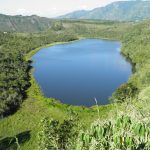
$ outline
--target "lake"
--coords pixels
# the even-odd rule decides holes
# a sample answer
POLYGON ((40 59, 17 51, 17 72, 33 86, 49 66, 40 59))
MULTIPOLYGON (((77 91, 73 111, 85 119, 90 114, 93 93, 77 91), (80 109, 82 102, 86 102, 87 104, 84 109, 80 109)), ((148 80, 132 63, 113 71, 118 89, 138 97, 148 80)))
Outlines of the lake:
POLYGON ((103 105, 109 103, 109 98, 112 94, 119 86, 127 81, 129 77, 132 73, 132 65, 121 55, 120 51, 121 47, 121 43, 116 41, 103 40, 95 39, 86 39, 82 40, 73 42, 67 44, 63 44, 52 46, 47 48, 43 48, 39 51, 32 57, 33 63, 32 65, 34 69, 34 76, 43 93, 47 97, 51 97, 57 99, 66 104, 77 105, 91 106, 95 104, 94 98, 97 98, 98 104, 103 105))

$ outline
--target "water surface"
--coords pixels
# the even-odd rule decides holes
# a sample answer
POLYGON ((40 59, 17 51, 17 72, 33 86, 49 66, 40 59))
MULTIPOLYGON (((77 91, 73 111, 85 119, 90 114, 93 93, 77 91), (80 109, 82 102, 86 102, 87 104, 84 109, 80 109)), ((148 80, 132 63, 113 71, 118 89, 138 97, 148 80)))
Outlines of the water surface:
POLYGON ((95 104, 94 98, 97 98, 99 104, 108 104, 109 100, 108 99, 116 89, 118 87, 123 83, 127 82, 128 79, 132 72, 132 67, 130 63, 126 61, 126 60, 120 53, 121 44, 119 42, 113 41, 93 39, 87 39, 71 43, 52 46, 47 48, 43 48, 32 57, 33 61, 34 61, 33 65, 34 69, 34 76, 40 87, 46 97, 52 97, 58 99, 63 103, 77 105, 91 106, 95 104))

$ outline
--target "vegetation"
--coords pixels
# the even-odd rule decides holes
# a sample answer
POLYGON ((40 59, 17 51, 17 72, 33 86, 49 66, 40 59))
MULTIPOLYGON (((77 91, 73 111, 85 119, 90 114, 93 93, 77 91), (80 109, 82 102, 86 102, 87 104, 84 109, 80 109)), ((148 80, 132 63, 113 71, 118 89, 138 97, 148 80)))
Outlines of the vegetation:
POLYGON ((35 15, 31 16, 20 16, 22 15, 15 16, 11 16, 0 14, 0 31, 11 32, 38 32, 46 30, 51 27, 52 23, 53 23, 52 19, 41 17, 35 15))
POLYGON ((111 121, 105 123, 101 123, 101 121, 98 121, 91 125, 91 129, 89 131, 80 133, 79 138, 77 143, 77 147, 76 149, 80 150, 85 149, 89 150, 90 149, 102 149, 107 150, 114 149, 112 150, 119 149, 123 150, 130 149, 146 149, 148 150, 150 145, 150 138, 149 133, 150 135, 149 126, 147 122, 145 123, 143 122, 141 123, 133 121, 134 120, 127 116, 123 116, 115 120, 117 122, 111 121))
POLYGON ((135 87, 130 83, 126 83, 124 84, 123 84, 115 91, 110 99, 111 100, 115 102, 121 102, 121 103, 126 101, 126 100, 130 98, 134 98, 136 95, 138 91, 137 87, 135 87))
POLYGON ((64 149, 68 150, 72 149, 79 150, 94 150, 98 149, 105 150, 114 150, 119 149, 123 150, 130 149, 144 149, 148 150, 150 145, 150 133, 149 122, 136 122, 133 118, 126 116, 121 116, 120 118, 116 118, 116 121, 112 120, 114 121, 101 122, 101 120, 98 120, 92 124, 89 130, 85 131, 79 130, 78 126, 76 125, 74 120, 65 120, 62 124, 58 126, 59 122, 55 120, 48 120, 46 119, 42 121, 42 131, 40 131, 39 136, 39 148, 40 150, 47 149, 64 149))
POLYGON ((29 70, 30 68, 29 61, 24 60, 24 55, 28 53, 29 51, 46 44, 56 41, 68 41, 76 39, 75 37, 62 34, 58 36, 57 34, 55 37, 50 36, 46 36, 32 37, 34 36, 25 37, 19 36, 15 34, 7 33, 2 33, 0 34, 1 42, 1 46, 0 50, 1 58, 1 65, 0 69, 1 73, 0 84, 1 91, 0 96, 1 101, 0 104, 0 116, 2 117, 11 113, 16 110, 17 107, 21 104, 23 100, 26 96, 26 89, 30 86, 29 79, 30 81, 29 70))
POLYGON ((23 33, 0 33, 0 60, 1 64, 0 83, 0 88, 2 92, 0 94, 0 111, 2 119, 0 121, 0 149, 49 149, 86 149, 138 149, 142 148, 149 149, 150 133, 149 134, 150 124, 149 119, 150 109, 150 71, 150 46, 149 42, 150 38, 150 21, 146 21, 141 23, 126 23, 90 21, 85 20, 83 21, 64 21, 54 24, 54 28, 50 29, 45 32, 35 34, 23 33), (127 84, 121 85, 111 98, 115 102, 120 102, 104 106, 94 106, 90 108, 72 106, 65 104, 61 104, 58 100, 45 98, 42 94, 34 79, 30 74, 30 57, 42 47, 50 44, 75 40, 88 37, 89 38, 102 38, 117 39, 122 41, 122 53, 131 60, 134 66, 134 72, 127 84), (8 117, 3 118, 3 117, 11 113, 8 117), (13 114, 12 114, 15 110, 19 110, 13 114))
POLYGON ((77 126, 75 122, 75 120, 63 120, 65 121, 61 124, 59 124, 59 121, 55 120, 44 119, 41 124, 42 126, 42 130, 39 134, 39 148, 40 150, 47 149, 73 149, 74 145, 75 146, 79 128, 77 128, 77 126))
MULTIPOLYGON (((145 89, 149 89, 150 81, 150 42, 149 44, 150 36, 150 31, 149 27, 150 23, 149 21, 145 21, 143 22, 138 24, 132 27, 131 28, 128 33, 125 34, 122 39, 122 45, 123 45, 122 49, 122 53, 129 58, 132 62, 134 66, 134 72, 130 79, 129 80, 127 86, 129 91, 129 88, 132 92, 130 93, 135 96, 138 100, 140 93, 144 93, 141 91, 145 91, 145 89), (130 84, 130 88, 129 86, 130 84)), ((125 94, 128 95, 128 98, 131 97, 130 94, 125 94)), ((146 95, 144 96, 148 96, 147 99, 150 96, 146 95)), ((119 91, 120 87, 117 91, 119 91)))

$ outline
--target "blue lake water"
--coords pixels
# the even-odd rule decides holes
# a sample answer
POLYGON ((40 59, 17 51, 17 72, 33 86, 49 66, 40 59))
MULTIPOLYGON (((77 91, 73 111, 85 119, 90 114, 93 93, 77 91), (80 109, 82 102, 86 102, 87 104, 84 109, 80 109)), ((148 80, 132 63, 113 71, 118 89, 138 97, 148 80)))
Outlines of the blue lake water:
POLYGON ((65 44, 57 45, 42 49, 35 54, 31 59, 35 62, 31 65, 34 67, 34 76, 40 87, 45 96, 55 98, 66 104, 79 105, 90 106, 95 105, 94 97, 96 98, 99 104, 108 104, 109 100, 108 99, 112 94, 119 86, 127 81, 132 72, 132 67, 130 63, 120 54, 121 43, 114 41, 94 39, 87 39, 65 44))

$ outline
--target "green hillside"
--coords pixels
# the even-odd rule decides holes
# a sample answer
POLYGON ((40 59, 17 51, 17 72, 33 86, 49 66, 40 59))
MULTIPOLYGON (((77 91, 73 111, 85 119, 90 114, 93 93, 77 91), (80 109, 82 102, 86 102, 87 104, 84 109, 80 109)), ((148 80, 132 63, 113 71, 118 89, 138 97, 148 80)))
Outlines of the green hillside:
POLYGON ((137 21, 146 19, 150 18, 150 1, 141 1, 137 0, 135 1, 121 1, 112 3, 104 7, 97 8, 89 11, 83 11, 85 10, 80 11, 76 11, 65 15, 60 17, 60 18, 69 19, 91 19, 106 20, 110 20, 127 21, 137 21))
POLYGON ((0 14, 0 31, 4 31, 6 32, 10 31, 21 32, 36 32, 43 31, 51 27, 52 25, 52 20, 47 18, 41 17, 35 16, 37 15, 29 16, 20 16, 22 15, 15 16, 11 16, 0 14))

